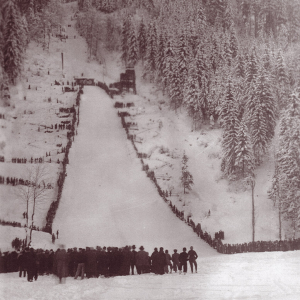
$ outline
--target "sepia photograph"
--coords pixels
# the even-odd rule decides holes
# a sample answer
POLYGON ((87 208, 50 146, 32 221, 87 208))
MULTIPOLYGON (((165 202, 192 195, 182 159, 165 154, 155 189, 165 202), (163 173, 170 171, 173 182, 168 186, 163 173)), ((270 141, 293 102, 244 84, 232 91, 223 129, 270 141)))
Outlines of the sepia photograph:
POLYGON ((292 300, 300 298, 300 0, 0 0, 0 300, 292 300))

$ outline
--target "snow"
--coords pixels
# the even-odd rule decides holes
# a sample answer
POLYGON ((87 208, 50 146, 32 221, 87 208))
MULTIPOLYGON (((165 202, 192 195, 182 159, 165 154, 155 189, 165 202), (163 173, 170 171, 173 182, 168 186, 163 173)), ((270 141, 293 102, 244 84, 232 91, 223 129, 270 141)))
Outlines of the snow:
POLYGON ((161 275, 148 274, 107 278, 76 280, 68 277, 65 284, 58 284, 58 279, 51 276, 40 276, 36 282, 29 283, 23 278, 18 278, 18 273, 0 274, 0 299, 17 300, 21 299, 32 300, 49 300, 62 299, 71 300, 83 299, 87 300, 100 299, 109 299, 135 300, 144 299, 183 300, 193 299, 210 300, 244 299, 297 300, 300 296, 299 278, 300 274, 299 265, 299 251, 294 252, 287 252, 257 253, 233 255, 220 255, 216 257, 198 259, 198 274, 192 274, 188 271, 186 275, 176 273, 161 275))
POLYGON ((184 223, 179 221, 159 195, 155 187, 143 171, 140 161, 137 157, 129 154, 132 146, 127 139, 116 110, 113 106, 114 102, 107 96, 105 92, 97 87, 85 87, 80 107, 80 122, 77 135, 70 151, 69 158, 70 163, 67 168, 67 177, 65 181, 61 202, 53 226, 54 233, 58 229, 60 233, 60 239, 69 247, 80 247, 102 245, 108 246, 143 245, 147 251, 152 251, 154 247, 163 247, 170 250, 192 246, 204 255, 211 255, 216 252, 198 238, 191 228, 184 223))
MULTIPOLYGON (((174 248, 193 245, 198 255, 199 274, 170 274, 162 276, 148 275, 92 279, 80 281, 68 277, 65 285, 59 285, 53 276, 40 276, 37 282, 30 283, 16 274, 0 274, 0 299, 186 299, 299 299, 299 251, 291 252, 252 253, 232 255, 221 255, 201 241, 186 224, 178 220, 159 196, 154 186, 143 171, 134 151, 125 134, 113 105, 115 101, 134 102, 136 106, 128 110, 132 115, 127 121, 136 122, 139 130, 131 130, 138 138, 136 144, 140 152, 150 154, 145 161, 155 173, 162 188, 174 192, 169 199, 187 214, 192 214, 192 218, 211 234, 221 229, 225 231, 225 243, 247 242, 251 240, 251 192, 241 188, 240 183, 230 184, 222 178, 220 170, 221 143, 221 131, 216 123, 212 129, 206 124, 196 131, 191 131, 191 121, 183 111, 175 112, 169 109, 167 98, 151 84, 141 80, 141 65, 136 67, 138 95, 127 94, 112 100, 102 91, 95 87, 85 87, 80 110, 80 124, 70 154, 64 190, 53 229, 61 231, 56 245, 51 244, 50 234, 33 231, 33 247, 53 249, 63 242, 67 247, 108 246, 143 245, 150 254, 154 247, 162 246, 172 252, 174 248), (195 185, 189 194, 183 195, 179 182, 183 150, 187 152, 189 171, 193 174, 195 185), (209 209, 212 215, 206 215, 209 209)), ((38 132, 38 125, 43 124, 49 126, 59 120, 55 112, 60 107, 69 107, 74 104, 75 93, 61 93, 61 87, 51 86, 55 79, 65 81, 81 75, 109 83, 117 81, 124 67, 120 61, 120 54, 101 49, 102 64, 87 60, 87 46, 74 28, 75 21, 70 21, 70 12, 76 9, 73 3, 69 3, 67 20, 73 27, 66 27, 66 33, 70 38, 64 43, 52 37, 49 52, 43 51, 32 42, 28 50, 23 82, 11 89, 11 107, 1 109, 9 118, 1 121, 0 142, 4 142, 1 146, 0 153, 9 159, 13 157, 45 156, 46 151, 53 151, 55 160, 60 156, 55 154, 61 142, 64 147, 67 141, 65 133, 50 133, 46 135, 38 132), (64 79, 61 70, 61 56, 64 52, 64 79), (46 101, 50 95, 53 101, 46 101)), ((270 185, 274 166, 272 155, 256 170, 255 200, 257 213, 256 232, 257 240, 273 240, 278 238, 277 212, 272 203, 267 197, 267 190, 270 185)), ((25 207, 14 195, 13 187, 0 185, 0 218, 20 222, 25 207)), ((24 238, 24 229, 0 225, 0 250, 7 250, 15 237, 24 238)), ((0 164, 0 175, 21 176, 26 173, 24 165, 7 163, 0 164)), ((54 183, 60 169, 57 164, 50 164, 54 183)), ((35 223, 42 226, 46 210, 45 206, 35 223)))

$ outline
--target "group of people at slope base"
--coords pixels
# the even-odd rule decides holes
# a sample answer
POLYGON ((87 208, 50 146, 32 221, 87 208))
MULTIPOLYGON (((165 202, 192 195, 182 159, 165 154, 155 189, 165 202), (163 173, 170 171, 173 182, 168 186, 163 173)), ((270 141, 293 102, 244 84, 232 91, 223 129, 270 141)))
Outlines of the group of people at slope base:
POLYGON ((19 272, 20 277, 27 275, 27 279, 30 283, 40 275, 48 275, 53 274, 59 277, 61 283, 65 277, 83 278, 91 278, 120 276, 149 273, 153 273, 162 275, 167 273, 178 272, 186 275, 189 262, 191 272, 197 272, 197 261, 198 256, 191 245, 189 252, 185 247, 180 254, 175 248, 173 254, 169 254, 168 250, 164 250, 163 247, 155 248, 151 255, 141 246, 137 252, 135 245, 121 248, 113 247, 101 247, 97 246, 96 249, 88 247, 84 248, 74 248, 66 250, 63 246, 55 251, 49 250, 26 248, 19 253, 15 251, 11 252, 5 252, 4 255, 0 255, 0 272, 19 272))

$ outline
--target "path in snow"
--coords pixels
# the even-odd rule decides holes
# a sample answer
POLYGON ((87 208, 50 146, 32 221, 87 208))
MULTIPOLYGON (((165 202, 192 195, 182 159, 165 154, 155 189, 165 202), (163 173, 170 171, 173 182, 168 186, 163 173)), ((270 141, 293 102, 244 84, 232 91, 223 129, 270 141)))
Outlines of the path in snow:
POLYGON ((127 139, 116 111, 113 107, 113 102, 103 91, 96 87, 85 87, 80 109, 80 122, 77 135, 70 151, 69 159, 70 163, 67 168, 67 176, 60 205, 53 226, 55 232, 58 228, 61 234, 58 243, 63 243, 69 246, 122 246, 135 244, 138 246, 143 245, 149 253, 156 247, 162 246, 170 250, 179 249, 193 245, 200 255, 206 256, 216 254, 216 251, 211 248, 197 237, 187 225, 179 221, 159 196, 155 187, 143 171, 139 160, 134 156, 129 154, 133 149, 127 139))

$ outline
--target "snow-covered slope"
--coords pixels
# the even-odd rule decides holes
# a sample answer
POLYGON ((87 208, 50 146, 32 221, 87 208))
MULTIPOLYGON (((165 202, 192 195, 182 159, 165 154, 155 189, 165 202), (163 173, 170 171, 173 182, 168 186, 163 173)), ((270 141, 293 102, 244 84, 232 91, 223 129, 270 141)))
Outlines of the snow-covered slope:
POLYGON ((68 246, 89 246, 104 245, 108 246, 143 245, 147 251, 152 251, 154 247, 164 247, 171 250, 194 245, 196 250, 205 256, 215 254, 215 250, 211 249, 193 233, 190 227, 178 220, 159 196, 155 187, 143 171, 139 159, 135 156, 129 154, 132 150, 113 105, 113 101, 101 90, 97 87, 85 87, 80 108, 80 122, 77 135, 71 149, 69 159, 70 163, 67 168, 67 176, 60 205, 53 226, 54 232, 59 229, 61 240, 68 246))

